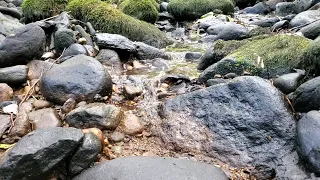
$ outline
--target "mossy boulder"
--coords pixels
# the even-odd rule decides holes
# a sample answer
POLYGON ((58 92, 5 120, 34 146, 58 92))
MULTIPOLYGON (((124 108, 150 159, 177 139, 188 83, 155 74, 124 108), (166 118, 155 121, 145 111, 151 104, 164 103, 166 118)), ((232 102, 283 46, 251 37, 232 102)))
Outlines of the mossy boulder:
POLYGON ((301 57, 302 60, 300 61, 298 66, 306 70, 308 75, 311 75, 320 76, 320 37, 318 37, 318 38, 311 42, 306 50, 301 57))
POLYGON ((102 32, 114 34, 119 34, 128 38, 133 41, 140 41, 150 45, 158 48, 162 48, 166 46, 172 42, 165 36, 165 34, 158 29, 153 25, 143 21, 137 19, 125 14, 119 10, 111 6, 109 3, 98 0, 73 0, 67 5, 67 10, 70 11, 73 16, 79 20, 91 22, 96 29, 102 32))
POLYGON ((210 66, 202 72, 199 78, 199 82, 205 82, 216 74, 221 74, 223 75, 232 72, 239 74, 239 75, 246 71, 247 72, 253 75, 256 75, 265 78, 271 78, 284 74, 289 73, 294 68, 299 68, 298 64, 302 61, 300 57, 306 52, 307 48, 310 43, 309 39, 300 36, 281 34, 278 35, 270 36, 258 36, 252 39, 246 40, 245 39, 246 43, 245 43, 235 50, 229 53, 225 58, 218 62, 210 66))
POLYGON ((171 0, 169 3, 167 8, 169 13, 173 15, 177 20, 194 20, 199 18, 203 15, 216 10, 221 10, 224 14, 228 14, 233 12, 234 10, 234 5, 232 1, 233 0, 171 0))
POLYGON ((69 1, 70 0, 24 0, 21 6, 22 6, 22 10, 25 17, 25 22, 30 22, 39 20, 53 16, 57 14, 58 14, 64 10, 69 1))
POLYGON ((159 5, 154 1, 156 0, 125 0, 120 4, 119 8, 126 14, 136 18, 140 20, 145 21, 150 23, 154 23, 157 21, 158 17, 158 9, 159 5))

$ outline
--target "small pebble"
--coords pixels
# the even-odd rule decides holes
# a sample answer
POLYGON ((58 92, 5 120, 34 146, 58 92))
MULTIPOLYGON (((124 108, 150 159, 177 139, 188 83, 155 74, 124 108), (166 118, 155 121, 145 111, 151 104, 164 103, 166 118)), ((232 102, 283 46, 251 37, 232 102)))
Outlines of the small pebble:
POLYGON ((111 134, 110 139, 111 141, 116 143, 117 142, 121 142, 124 138, 125 137, 123 133, 116 131, 115 131, 111 134))

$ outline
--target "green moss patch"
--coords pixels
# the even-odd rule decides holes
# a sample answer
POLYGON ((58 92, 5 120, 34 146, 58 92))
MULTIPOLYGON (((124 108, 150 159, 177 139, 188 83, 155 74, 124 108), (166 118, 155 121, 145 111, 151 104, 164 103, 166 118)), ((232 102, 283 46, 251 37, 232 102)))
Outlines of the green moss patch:
POLYGON ((234 11, 234 5, 232 1, 230 0, 171 0, 168 5, 168 12, 174 16, 177 20, 194 20, 201 17, 203 15, 212 11, 219 10, 226 14, 231 13, 234 11))
POLYGON ((204 49, 197 47, 193 47, 192 45, 180 43, 176 43, 178 44, 172 44, 174 45, 167 46, 166 51, 171 52, 198 52, 205 53, 205 49, 204 49))
POLYGON ((25 22, 31 22, 39 20, 53 16, 63 11, 68 3, 69 0, 24 0, 21 6, 22 6, 22 10, 25 17, 25 22))
POLYGON ((122 2, 119 7, 125 14, 129 15, 138 19, 144 21, 151 23, 155 23, 157 21, 158 17, 158 13, 157 6, 160 6, 154 1, 156 0, 126 0, 122 2))
POLYGON ((311 42, 304 53, 302 54, 300 58, 301 60, 298 65, 298 67, 306 70, 308 75, 311 75, 320 76, 320 38, 317 38, 317 39, 311 42))
MULTIPOLYGON (((239 48, 227 56, 237 59, 236 62, 241 64, 243 62, 253 65, 257 67, 262 70, 260 76, 267 77, 284 74, 290 72, 291 69, 301 60, 300 57, 306 50, 310 42, 311 41, 301 36, 289 35, 282 34, 260 39, 258 38, 247 43, 243 45, 239 48)), ((261 71, 251 72, 254 74, 261 71)))
POLYGON ((167 38, 163 32, 162 32, 153 25, 143 21, 137 19, 127 15, 123 13, 119 10, 111 6, 109 3, 98 0, 73 0, 67 5, 67 10, 76 18, 83 21, 87 21, 91 22, 96 29, 102 32, 122 35, 128 38, 133 41, 140 41, 155 47, 162 48, 166 46, 171 43, 167 38))

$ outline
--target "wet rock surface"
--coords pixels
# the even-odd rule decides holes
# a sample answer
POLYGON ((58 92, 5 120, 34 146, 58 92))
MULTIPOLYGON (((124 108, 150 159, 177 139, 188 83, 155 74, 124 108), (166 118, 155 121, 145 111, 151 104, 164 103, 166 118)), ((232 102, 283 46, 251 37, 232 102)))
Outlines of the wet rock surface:
POLYGON ((228 179, 226 175, 217 167, 185 160, 179 159, 168 158, 148 157, 127 157, 114 160, 98 165, 78 176, 73 179, 78 180, 84 180, 88 178, 94 178, 98 180, 106 179, 114 179, 133 180, 137 179, 142 180, 152 179, 156 180, 165 179, 171 180, 194 179, 201 179, 224 180, 228 179), (127 173, 121 173, 124 169, 127 173), (144 168, 144 172, 140 170, 144 168), (110 173, 107 173, 107 168, 110 173), (133 173, 136 176, 132 176, 133 173))

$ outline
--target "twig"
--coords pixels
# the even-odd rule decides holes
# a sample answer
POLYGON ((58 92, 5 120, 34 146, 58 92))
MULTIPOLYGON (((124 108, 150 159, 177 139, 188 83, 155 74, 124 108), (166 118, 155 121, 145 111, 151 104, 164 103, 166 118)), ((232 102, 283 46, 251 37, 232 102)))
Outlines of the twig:
MULTIPOLYGON (((59 16, 61 14, 59 14, 42 20, 39 21, 45 21, 53 19, 59 16)), ((70 13, 72 11, 69 11, 65 13, 70 13)))
POLYGON ((293 112, 293 113, 297 113, 296 112, 292 104, 286 94, 285 97, 285 98, 288 103, 290 106, 293 112))
POLYGON ((8 132, 9 134, 14 126, 15 126, 13 117, 13 113, 11 111, 10 116, 10 120, 11 124, 9 129, 8 132))

